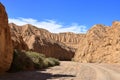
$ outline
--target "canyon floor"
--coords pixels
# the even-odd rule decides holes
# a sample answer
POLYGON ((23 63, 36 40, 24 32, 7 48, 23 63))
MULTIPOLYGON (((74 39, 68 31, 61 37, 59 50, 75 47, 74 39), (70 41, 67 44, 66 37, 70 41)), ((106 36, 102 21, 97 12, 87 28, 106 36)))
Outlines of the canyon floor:
POLYGON ((101 63, 103 64, 93 63, 83 63, 75 62, 65 61, 61 61, 61 62, 60 66, 50 67, 50 68, 38 71, 28 71, 22 72, 12 73, 8 73, 0 76, 0 80, 120 80, 120 64, 109 64, 101 63))

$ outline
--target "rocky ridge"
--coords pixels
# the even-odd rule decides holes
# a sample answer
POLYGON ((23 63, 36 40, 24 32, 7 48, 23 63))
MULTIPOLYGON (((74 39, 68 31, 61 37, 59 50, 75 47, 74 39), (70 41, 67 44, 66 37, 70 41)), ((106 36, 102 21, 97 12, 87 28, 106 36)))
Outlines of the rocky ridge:
MULTIPOLYGON (((22 26, 18 26, 13 23, 10 23, 9 25, 11 28, 11 33, 13 33, 13 34, 18 36, 22 38, 21 39, 23 38, 22 43, 25 42, 27 45, 29 49, 30 50, 41 53, 45 54, 48 57, 53 57, 57 58, 61 60, 71 60, 73 57, 75 52, 75 48, 74 50, 75 47, 74 46, 72 49, 69 44, 72 43, 72 44, 75 43, 75 46, 76 46, 79 41, 79 37, 78 39, 77 36, 83 36, 78 34, 78 35, 73 34, 73 33, 62 33, 59 35, 60 34, 55 34, 48 31, 44 29, 35 27, 35 26, 29 24, 22 26), (72 34, 74 35, 72 36, 77 38, 76 39, 72 38, 71 39, 72 34), (70 42, 68 44, 70 46, 67 46, 67 43, 66 45, 65 42, 68 43, 66 42, 70 42), (68 36, 68 41, 67 39, 68 36), (63 35, 64 34, 66 35, 63 35)), ((13 43, 17 44, 14 42, 20 39, 16 38, 14 41, 14 38, 16 37, 12 36, 13 42, 13 43)), ((22 44, 21 47, 18 43, 18 47, 19 45, 21 49, 22 44)), ((20 42, 19 40, 18 42, 20 42)))
POLYGON ((21 35, 24 39, 26 41, 28 40, 24 37, 34 35, 38 35, 45 38, 50 39, 61 42, 70 47, 77 48, 78 46, 78 44, 82 37, 84 37, 84 34, 76 34, 71 32, 61 33, 56 34, 58 33, 52 33, 46 30, 41 28, 37 28, 37 27, 30 24, 28 24, 21 26, 16 25, 13 23, 8 24, 12 27, 15 26, 17 27, 15 28, 19 28, 14 31, 18 33, 20 34, 21 34, 21 35))

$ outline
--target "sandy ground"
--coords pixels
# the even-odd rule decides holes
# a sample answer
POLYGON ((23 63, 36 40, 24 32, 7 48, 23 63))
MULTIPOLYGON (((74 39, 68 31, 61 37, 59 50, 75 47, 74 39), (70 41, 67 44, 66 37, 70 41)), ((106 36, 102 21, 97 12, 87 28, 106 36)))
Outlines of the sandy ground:
POLYGON ((120 80, 120 64, 105 64, 101 63, 103 64, 91 63, 86 63, 72 62, 68 62, 62 61, 60 66, 57 66, 53 67, 40 71, 29 71, 21 72, 13 73, 9 73, 2 75, 0 75, 0 80, 120 80))

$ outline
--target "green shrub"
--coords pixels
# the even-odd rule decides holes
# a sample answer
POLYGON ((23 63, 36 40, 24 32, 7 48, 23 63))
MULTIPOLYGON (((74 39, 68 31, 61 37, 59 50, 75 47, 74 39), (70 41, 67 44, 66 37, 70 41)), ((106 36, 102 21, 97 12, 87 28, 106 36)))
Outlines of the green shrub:
POLYGON ((39 53, 28 51, 27 50, 26 54, 33 62, 34 63, 34 67, 35 69, 39 69, 44 67, 44 62, 43 62, 45 58, 45 55, 39 53))
POLYGON ((59 65, 60 63, 58 59, 52 58, 51 57, 47 59, 49 59, 49 61, 53 61, 55 65, 59 65))
POLYGON ((46 58, 44 61, 45 68, 46 67, 48 67, 58 65, 60 64, 58 59, 52 58, 46 58))
POLYGON ((23 70, 23 69, 31 67, 33 64, 32 60, 26 56, 27 55, 23 52, 25 51, 14 50, 13 56, 13 60, 11 66, 10 71, 14 72, 17 71, 23 70))
POLYGON ((13 71, 12 72, 24 70, 37 69, 46 68, 52 66, 59 65, 60 64, 58 59, 52 58, 46 58, 45 55, 38 53, 30 51, 26 51, 14 50, 13 59, 13 61, 11 67, 9 71, 13 71))

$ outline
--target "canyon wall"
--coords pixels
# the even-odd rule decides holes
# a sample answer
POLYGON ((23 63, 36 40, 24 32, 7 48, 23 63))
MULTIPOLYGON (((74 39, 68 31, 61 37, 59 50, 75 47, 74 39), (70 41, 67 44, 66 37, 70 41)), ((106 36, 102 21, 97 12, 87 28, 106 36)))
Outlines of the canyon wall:
POLYGON ((114 21, 111 27, 110 27, 102 25, 94 25, 86 34, 84 38, 83 37, 79 44, 79 47, 75 54, 74 59, 76 61, 82 62, 101 63, 120 63, 120 23, 119 21, 115 21, 115 23, 114 21))
POLYGON ((5 8, 0 2, 0 72, 4 72, 8 70, 10 67, 12 60, 13 54, 12 41, 11 40, 10 29, 8 25, 8 18, 7 14, 5 10, 5 8))
MULTIPOLYGON (((13 23, 10 23, 9 25, 11 28, 11 33, 13 34, 12 37, 13 43, 15 43, 14 48, 15 46, 16 45, 17 47, 17 48, 21 47, 24 41, 24 45, 26 43, 29 49, 30 50, 41 53, 45 54, 48 57, 53 57, 57 58, 61 60, 71 60, 73 58, 75 51, 77 48, 78 42, 79 42, 81 38, 79 38, 85 36, 81 34, 67 33, 62 33, 58 34, 52 33, 44 29, 35 27, 35 26, 29 24, 21 26, 18 26, 13 23), (22 41, 18 38, 15 37, 21 37, 22 41), (23 42, 20 44, 16 44, 16 40, 18 43, 23 42)), ((25 50, 26 47, 21 49, 25 50)))

